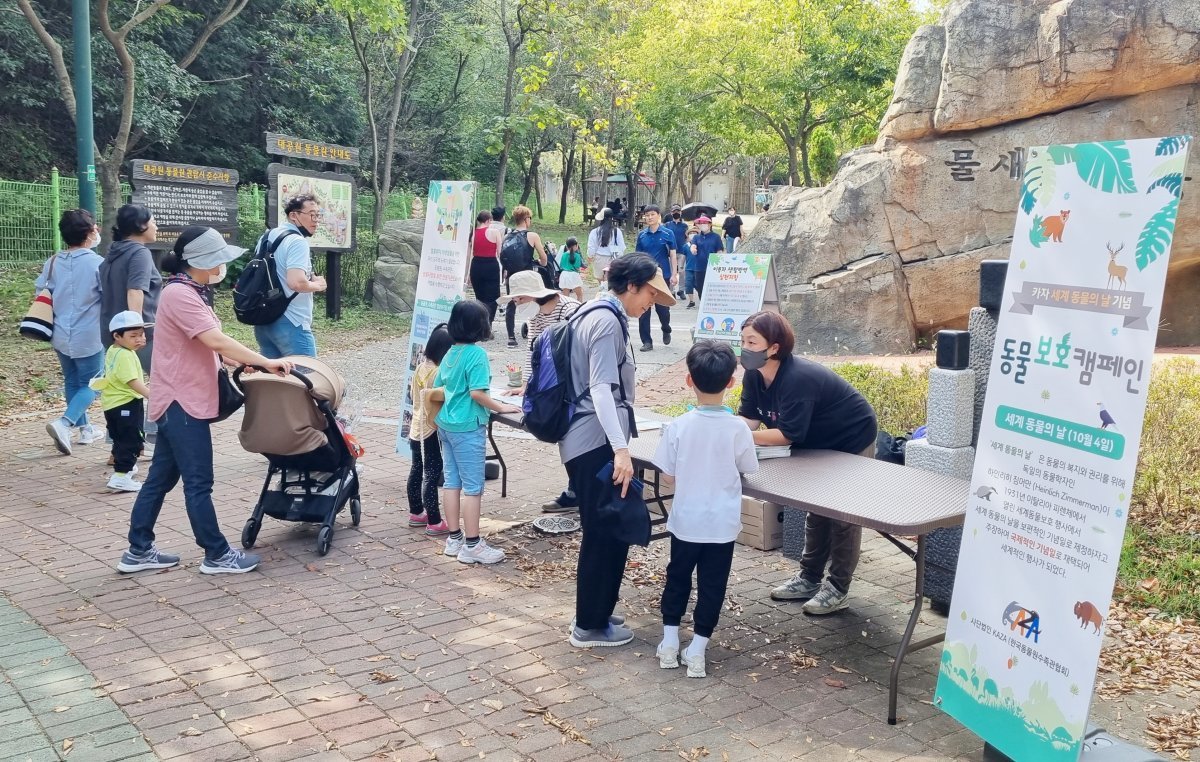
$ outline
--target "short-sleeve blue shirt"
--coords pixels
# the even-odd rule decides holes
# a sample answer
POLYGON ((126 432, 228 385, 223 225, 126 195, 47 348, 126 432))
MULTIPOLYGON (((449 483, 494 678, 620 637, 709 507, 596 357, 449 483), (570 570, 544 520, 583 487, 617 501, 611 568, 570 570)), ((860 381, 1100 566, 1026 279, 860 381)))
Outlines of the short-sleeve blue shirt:
POLYGON ((268 241, 273 242, 285 231, 293 231, 299 234, 288 236, 275 252, 277 271, 282 287, 286 295, 297 293, 296 297, 292 299, 283 317, 296 326, 311 331, 313 315, 314 296, 312 292, 293 292, 287 285, 287 270, 292 269, 300 269, 311 277, 313 270, 310 247, 307 239, 295 224, 287 222, 268 233, 268 241))
POLYGON ((486 425, 490 417, 489 411, 470 397, 473 390, 489 390, 491 375, 488 357, 484 349, 474 344, 454 344, 439 366, 434 382, 435 387, 445 387, 445 399, 442 409, 435 420, 439 428, 452 432, 469 432, 486 425))
POLYGON ((692 237, 692 242, 696 247, 696 254, 688 253, 686 267, 687 271, 702 271, 706 269, 709 256, 713 253, 725 250, 721 236, 711 231, 707 233, 698 233, 692 237))
POLYGON ((639 232, 636 241, 636 251, 648 254, 659 264, 665 278, 669 279, 674 273, 672 252, 677 250, 674 233, 661 225, 655 232, 646 227, 639 232))
POLYGON ((675 238, 676 250, 681 252, 686 250, 688 225, 682 221, 678 222, 673 220, 662 225, 673 232, 675 238))

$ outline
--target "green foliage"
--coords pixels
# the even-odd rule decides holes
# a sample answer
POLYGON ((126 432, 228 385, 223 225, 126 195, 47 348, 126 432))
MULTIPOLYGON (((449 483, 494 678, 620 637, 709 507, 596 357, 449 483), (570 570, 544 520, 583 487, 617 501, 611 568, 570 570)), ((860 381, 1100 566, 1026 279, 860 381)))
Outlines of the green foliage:
POLYGON ((1160 256, 1164 255, 1170 245, 1175 227, 1179 201, 1179 198, 1173 198, 1148 220, 1139 236, 1135 256, 1135 261, 1139 271, 1143 270, 1155 261, 1160 256))
POLYGON ((813 148, 812 157, 813 173, 818 183, 823 185, 828 183, 835 173, 837 168, 839 158, 836 140, 829 130, 819 129, 813 133, 813 148))

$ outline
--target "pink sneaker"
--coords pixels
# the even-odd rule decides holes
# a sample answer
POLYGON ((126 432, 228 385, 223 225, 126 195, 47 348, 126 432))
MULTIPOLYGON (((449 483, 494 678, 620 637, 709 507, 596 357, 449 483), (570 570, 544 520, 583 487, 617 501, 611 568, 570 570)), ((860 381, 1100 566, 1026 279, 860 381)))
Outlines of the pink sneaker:
POLYGON ((445 520, 443 519, 442 521, 436 524, 431 524, 426 527, 425 534, 428 536, 443 536, 451 533, 445 520))
POLYGON ((426 512, 422 512, 419 514, 410 514, 408 520, 408 527, 424 527, 428 525, 428 518, 426 512))

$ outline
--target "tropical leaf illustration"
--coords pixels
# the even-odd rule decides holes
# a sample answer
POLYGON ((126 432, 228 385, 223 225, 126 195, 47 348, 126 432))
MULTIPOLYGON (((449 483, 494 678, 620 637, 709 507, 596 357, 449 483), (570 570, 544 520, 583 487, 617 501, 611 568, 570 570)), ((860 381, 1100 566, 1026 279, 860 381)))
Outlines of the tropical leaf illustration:
POLYGON ((1107 193, 1136 193, 1136 187, 1129 151, 1124 141, 1111 141, 1099 143, 1082 143, 1074 146, 1075 164, 1080 177, 1092 187, 1107 193))
POLYGON ((1021 208, 1027 214, 1031 213, 1036 206, 1045 207, 1053 196, 1055 191, 1057 177, 1054 159, 1047 150, 1031 157, 1024 175, 1021 202, 1021 208))
POLYGON ((1170 173, 1154 181, 1147 189, 1147 193, 1151 193, 1157 188, 1164 188, 1171 192, 1177 199, 1181 197, 1183 177, 1182 173, 1170 173))
POLYGON ((1171 155, 1179 152, 1189 145, 1191 138, 1190 136, 1185 135, 1183 136, 1174 136, 1161 139, 1157 145, 1155 151, 1155 155, 1161 156, 1166 155, 1171 155))
POLYGON ((1158 164, 1150 175, 1150 179, 1157 179, 1165 176, 1169 174, 1178 173, 1183 174, 1186 170, 1186 156, 1179 155, 1165 160, 1158 164))
POLYGON ((1036 248, 1040 248, 1041 244, 1047 241, 1048 239, 1043 230, 1043 217, 1035 215, 1032 221, 1032 226, 1029 233, 1030 243, 1036 248))
POLYGON ((1151 264, 1160 256, 1165 254, 1171 242, 1176 221, 1179 199, 1173 198, 1147 221, 1138 239, 1135 257, 1135 262, 1140 272, 1151 264))
POLYGON ((1061 166, 1066 164, 1075 162, 1076 158, 1075 151, 1075 146, 1067 145, 1056 145, 1047 147, 1046 152, 1055 164, 1061 166))

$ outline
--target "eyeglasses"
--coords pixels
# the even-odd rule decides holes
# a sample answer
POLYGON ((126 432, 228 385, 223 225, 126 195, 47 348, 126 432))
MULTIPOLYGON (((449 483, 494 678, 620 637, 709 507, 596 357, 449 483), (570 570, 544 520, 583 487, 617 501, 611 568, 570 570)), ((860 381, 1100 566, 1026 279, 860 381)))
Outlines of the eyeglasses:
POLYGON ((322 218, 322 211, 318 209, 311 210, 298 212, 299 215, 304 216, 308 216, 312 218, 318 220, 322 218))

